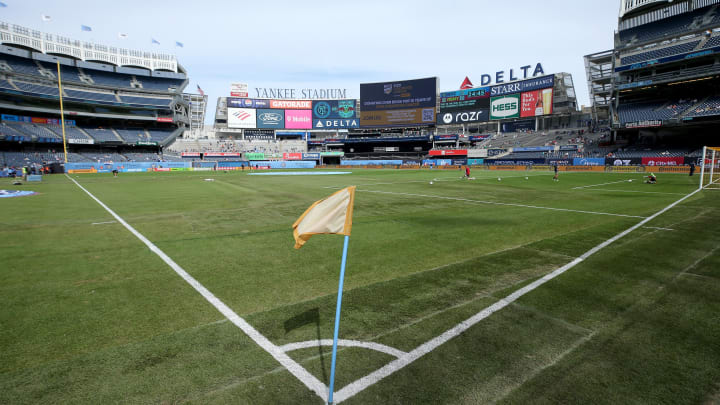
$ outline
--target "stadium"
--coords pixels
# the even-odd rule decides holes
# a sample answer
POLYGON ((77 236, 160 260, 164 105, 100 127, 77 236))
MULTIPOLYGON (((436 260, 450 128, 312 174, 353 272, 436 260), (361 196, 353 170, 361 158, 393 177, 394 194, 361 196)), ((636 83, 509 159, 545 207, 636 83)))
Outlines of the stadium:
POLYGON ((0 203, 3 207, 0 303, 0 403, 418 404, 557 403, 720 404, 720 57, 720 0, 621 0, 610 49, 574 56, 583 63, 586 83, 579 84, 570 69, 532 60, 491 73, 469 71, 457 84, 432 75, 367 77, 346 87, 321 80, 280 87, 272 83, 228 81, 225 92, 210 95, 191 83, 195 74, 178 54, 71 37, 12 22, 0 22, 0 203), (590 106, 582 106, 577 86, 587 86, 590 106))

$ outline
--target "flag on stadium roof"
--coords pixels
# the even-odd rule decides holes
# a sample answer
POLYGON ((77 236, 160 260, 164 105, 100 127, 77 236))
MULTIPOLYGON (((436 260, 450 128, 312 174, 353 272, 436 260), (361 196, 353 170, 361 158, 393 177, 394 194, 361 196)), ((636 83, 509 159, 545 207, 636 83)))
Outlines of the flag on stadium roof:
POLYGON ((474 87, 474 86, 468 77, 466 76, 460 88, 461 90, 466 89, 470 89, 474 87))
POLYGON ((51 16, 45 15, 44 14, 42 15, 41 16, 42 21, 46 22, 51 21, 51 16))
POLYGON ((151 43, 154 44, 158 44, 159 46, 160 42, 153 38, 151 38, 151 43))
POLYGON ((180 42, 176 41, 175 43, 177 47, 184 47, 184 44, 180 42))
POLYGON ((92 28, 90 26, 82 25, 81 26, 81 31, 88 31, 88 32, 92 31, 92 28))
POLYGON ((120 39, 124 39, 128 38, 128 34, 124 33, 118 33, 118 38, 120 39))
POLYGON ((294 248, 298 249, 303 246, 310 237, 317 234, 335 234, 349 236, 351 232, 354 197, 356 186, 345 188, 322 200, 320 200, 311 205, 293 225, 293 232, 296 243, 294 248))
POLYGON ((199 93, 201 96, 205 96, 205 93, 204 92, 199 85, 197 85, 197 89, 199 93))

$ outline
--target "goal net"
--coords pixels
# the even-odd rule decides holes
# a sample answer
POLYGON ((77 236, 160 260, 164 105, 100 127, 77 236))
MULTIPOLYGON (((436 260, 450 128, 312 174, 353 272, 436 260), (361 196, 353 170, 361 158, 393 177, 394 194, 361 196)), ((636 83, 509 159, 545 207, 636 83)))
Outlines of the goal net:
POLYGON ((700 188, 709 189, 720 189, 720 147, 704 147, 702 159, 699 161, 701 174, 700 179, 700 188))

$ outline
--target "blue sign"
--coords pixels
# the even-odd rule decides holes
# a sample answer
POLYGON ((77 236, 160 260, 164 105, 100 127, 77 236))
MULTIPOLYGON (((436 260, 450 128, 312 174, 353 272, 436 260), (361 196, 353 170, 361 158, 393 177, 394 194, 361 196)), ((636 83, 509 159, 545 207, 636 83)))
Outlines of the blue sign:
POLYGON ((548 159, 548 164, 552 165, 563 166, 569 166, 573 165, 573 159, 550 159, 549 161, 548 159))
POLYGON ((256 111, 257 123, 257 128, 266 129, 284 129, 285 117, 284 110, 278 109, 260 109, 256 111))
POLYGON ((352 119, 317 119, 313 120, 313 129, 340 129, 359 128, 359 121, 356 117, 352 119))
POLYGON ((470 158, 472 159, 467 159, 467 165, 473 166, 476 165, 483 165, 484 163, 484 159, 474 159, 470 158))
POLYGON ((508 159, 490 160, 486 160, 486 162, 492 165, 525 165, 525 166, 537 164, 545 164, 545 158, 530 158, 528 159, 508 159))
POLYGON ((504 84, 490 87, 491 96, 498 96, 508 94, 518 93, 554 87, 554 74, 523 81, 504 84))
POLYGON ((605 158, 574 158, 573 161, 573 165, 576 166, 604 166, 605 164, 605 158))
POLYGON ((302 160, 319 160, 320 158, 320 154, 318 153, 303 153, 302 156, 302 160))
POLYGON ((28 196, 36 194, 36 193, 32 191, 14 190, 0 190, 0 198, 10 198, 17 197, 28 196))
POLYGON ((2 118, 3 121, 11 121, 16 122, 20 119, 17 117, 19 116, 2 114, 1 118, 2 118))
POLYGON ((471 142, 476 141, 482 141, 487 139, 492 135, 480 135, 476 136, 470 136, 469 139, 471 142))
POLYGON ((356 118, 356 104, 355 100, 318 100, 312 102, 313 108, 313 119, 352 119, 356 118))
POLYGON ((270 108, 270 100, 262 99, 236 98, 227 98, 227 107, 234 108, 247 108, 262 109, 266 109, 270 108))
POLYGON ((539 146, 537 147, 523 147, 513 148, 513 152, 537 152, 550 151, 554 151, 554 147, 552 146, 539 146))
POLYGON ((422 162, 423 166, 451 166, 454 162, 450 159, 433 159, 431 160, 423 160, 422 162))
POLYGON ((527 120, 509 122, 501 123, 501 132, 505 133, 508 132, 515 132, 522 131, 535 130, 535 124, 536 124, 534 119, 527 120))

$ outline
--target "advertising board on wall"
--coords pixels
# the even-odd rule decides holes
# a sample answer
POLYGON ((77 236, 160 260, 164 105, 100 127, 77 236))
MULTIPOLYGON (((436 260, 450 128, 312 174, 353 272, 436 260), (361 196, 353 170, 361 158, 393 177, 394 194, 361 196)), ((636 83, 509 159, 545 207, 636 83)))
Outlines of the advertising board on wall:
POLYGON ((360 97, 361 109, 360 123, 361 127, 406 126, 430 125, 435 123, 436 118, 435 113, 437 89, 437 77, 430 78, 392 82, 366 83, 360 85, 360 97))
POLYGON ((646 166, 674 166, 683 165, 685 160, 684 157, 643 157, 641 163, 646 166))
POLYGON ((428 152, 430 156, 467 156, 468 152, 467 150, 432 150, 428 152))
POLYGON ((356 118, 356 100, 318 100, 312 102, 313 118, 318 120, 327 119, 351 119, 356 118))
POLYGON ((359 128, 359 120, 356 118, 352 119, 314 119, 312 127, 315 129, 342 129, 359 128))
POLYGON ((489 120, 489 110, 487 106, 483 108, 477 108, 471 111, 450 112, 440 113, 438 116, 438 124, 443 125, 457 124, 479 122, 485 122, 489 120))
POLYGON ((512 94, 500 97, 492 97, 490 103, 490 120, 497 120, 511 118, 518 118, 520 115, 520 94, 512 94))
POLYGON ((286 160, 302 160, 302 153, 283 153, 283 159, 286 160))
POLYGON ((270 100, 259 99, 239 98, 227 98, 227 106, 230 108, 244 108, 265 109, 270 108, 270 100))
POLYGON ((312 129, 313 120, 312 119, 312 110, 285 110, 285 129, 312 129))
POLYGON ((606 162, 606 158, 574 158, 573 161, 573 165, 576 166, 604 166, 606 162))
POLYGON ((487 108, 489 104, 490 91, 490 87, 483 87, 479 88, 475 88, 450 92, 446 92, 440 93, 440 112, 442 113, 460 111, 470 111, 479 107, 487 108))
POLYGON ((238 108, 228 108, 228 128, 239 128, 250 129, 257 128, 256 113, 256 109, 238 108))
POLYGON ((553 89, 551 88, 541 90, 537 90, 521 93, 521 107, 520 116, 524 118, 527 117, 533 117, 553 114, 553 89))
POLYGON ((285 119, 285 110, 269 109, 257 109, 257 128, 266 129, 284 129, 285 119))
POLYGON ((532 79, 493 86, 490 89, 490 95, 494 97, 509 94, 526 92, 527 91, 539 90, 554 87, 554 75, 548 75, 532 79))
POLYGON ((303 110, 312 110, 313 106, 313 102, 310 100, 270 100, 270 108, 277 109, 284 109, 288 110, 292 109, 303 110))

